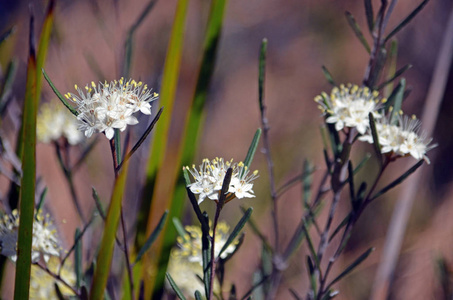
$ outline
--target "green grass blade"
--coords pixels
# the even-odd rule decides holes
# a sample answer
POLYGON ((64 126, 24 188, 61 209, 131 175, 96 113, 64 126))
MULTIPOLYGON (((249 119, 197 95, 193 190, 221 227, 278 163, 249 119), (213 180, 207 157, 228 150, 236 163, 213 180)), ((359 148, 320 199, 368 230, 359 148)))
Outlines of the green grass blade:
POLYGON ((259 62, 259 74, 258 78, 259 98, 259 106, 261 113, 264 109, 264 103, 264 88, 265 76, 266 64, 267 44, 268 43, 267 39, 263 39, 261 45, 260 49, 259 62))
POLYGON ((172 220, 176 230, 178 234, 182 239, 184 243, 187 242, 188 242, 186 238, 187 233, 182 224, 178 218, 173 218, 172 220))
POLYGON ((379 140, 378 132, 377 132, 375 120, 372 113, 369 113, 369 119, 370 127, 372 135, 373 141, 373 148, 379 163, 380 167, 382 167, 383 161, 381 152, 381 148, 379 140))
POLYGON ((387 80, 380 85, 379 85, 377 89, 379 90, 383 88, 394 81, 395 79, 403 74, 408 70, 412 68, 412 65, 410 64, 408 64, 406 65, 395 72, 393 76, 392 76, 387 80))
POLYGON ((110 270, 114 247, 117 229, 119 222, 123 195, 125 188, 128 169, 128 162, 126 162, 115 182, 109 208, 107 213, 104 230, 100 246, 100 249, 96 261, 96 266, 93 277, 90 293, 90 300, 99 300, 103 299, 106 285, 110 270))
POLYGON ((23 174, 21 179, 20 198, 20 215, 17 252, 18 257, 16 264, 14 300, 28 299, 29 291, 31 264, 31 257, 32 237, 34 214, 34 201, 36 181, 35 182, 36 168, 36 122, 38 105, 36 94, 36 63, 35 50, 33 46, 33 41, 34 19, 32 15, 30 22, 30 40, 26 87, 25 97, 22 120, 21 137, 22 144, 20 150, 22 161, 22 168, 23 174))
POLYGON ((178 297, 182 300, 186 300, 186 299, 181 291, 169 273, 166 273, 166 275, 167 279, 170 284, 170 285, 178 297))
MULTIPOLYGON (((178 149, 178 154, 177 161, 174 162, 175 157, 169 158, 169 164, 173 163, 173 169, 168 176, 159 177, 155 187, 153 201, 149 220, 155 219, 157 214, 164 208, 170 209, 169 218, 179 217, 183 212, 186 190, 186 186, 183 178, 180 174, 181 165, 192 165, 200 134, 200 130, 204 121, 206 96, 207 92, 214 69, 214 65, 216 56, 218 43, 220 38, 223 18, 227 0, 215 0, 211 2, 211 10, 208 18, 208 22, 203 47, 203 54, 192 104, 187 116, 181 143, 178 149), (167 199, 172 199, 171 204, 167 199), (172 183, 169 187, 169 182, 172 183)), ((164 271, 168 262, 170 250, 173 244, 177 234, 176 230, 171 226, 166 226, 162 235, 163 239, 162 243, 155 243, 157 251, 159 254, 158 272, 155 283, 155 291, 161 290, 163 286, 165 277, 164 271)), ((147 230, 151 228, 149 221, 147 230)), ((145 292, 145 299, 148 295, 145 292)))
POLYGON ((40 199, 37 206, 36 205, 36 210, 37 212, 40 211, 43 205, 48 189, 49 188, 45 187, 40 196, 40 199))
POLYGON ((259 143, 259 141, 261 134, 261 129, 259 128, 256 132, 254 136, 248 151, 245 159, 244 160, 244 165, 248 167, 250 167, 252 161, 257 148, 259 143))
POLYGON ((228 238, 224 245, 221 249, 218 255, 220 257, 221 255, 228 247, 234 240, 239 234, 247 222, 251 215, 253 211, 253 208, 249 207, 243 216, 237 224, 228 238))
POLYGON ((136 258, 134 264, 138 262, 142 257, 144 253, 148 250, 156 239, 159 234, 162 230, 166 221, 167 216, 169 211, 165 211, 160 220, 154 231, 153 231, 149 237, 146 241, 144 245, 138 253, 136 258))
POLYGON ((350 12, 346 11, 345 14, 349 25, 354 32, 356 36, 362 44, 368 53, 370 53, 370 47, 363 34, 360 28, 360 27, 353 16, 350 12))
POLYGON ((392 30, 384 40, 384 43, 388 41, 390 39, 406 25, 421 11, 428 2, 430 0, 425 0, 417 6, 407 17, 392 30))
POLYGON ((48 48, 50 40, 53 23, 54 14, 55 0, 51 0, 48 5, 47 12, 43 25, 41 33, 37 55, 37 59, 36 67, 38 71, 36 73, 36 94, 39 99, 41 93, 42 83, 42 75, 40 71, 44 66, 45 61, 47 56, 48 48))

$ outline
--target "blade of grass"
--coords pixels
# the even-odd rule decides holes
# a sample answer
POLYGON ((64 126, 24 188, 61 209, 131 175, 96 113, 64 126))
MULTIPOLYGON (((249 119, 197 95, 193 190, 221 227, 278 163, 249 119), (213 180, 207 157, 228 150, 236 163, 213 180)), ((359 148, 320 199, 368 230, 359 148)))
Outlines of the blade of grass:
POLYGON ((38 106, 36 94, 36 63, 35 50, 33 46, 33 39, 34 19, 31 15, 30 24, 30 39, 29 54, 27 70, 27 77, 25 97, 22 120, 21 137, 22 144, 20 148, 23 175, 21 181, 20 196, 19 194, 20 214, 17 251, 18 256, 16 266, 14 296, 14 300, 28 299, 29 295, 29 290, 31 266, 31 257, 32 237, 34 214, 34 207, 36 164, 36 126, 37 106, 38 106))
POLYGON ((181 291, 169 273, 166 273, 166 276, 169 283, 172 288, 178 297, 182 300, 186 300, 186 299, 181 291))
POLYGON ((42 70, 44 77, 53 91, 62 103, 68 108, 70 112, 76 116, 78 115, 78 114, 77 110, 73 108, 65 98, 57 89, 52 82, 50 78, 44 70, 44 69, 42 70))
POLYGON ((324 76, 329 83, 333 86, 337 86, 333 78, 333 77, 328 69, 323 64, 322 69, 322 71, 324 75, 324 76))
POLYGON ((103 299, 105 289, 110 271, 113 252, 120 215, 121 205, 126 183, 126 181, 128 170, 128 163, 127 161, 115 181, 109 208, 107 213, 104 230, 98 255, 96 261, 96 266, 93 277, 90 293, 89 300, 99 300, 103 299))
MULTIPOLYGON (((211 78, 214 70, 214 66, 217 50, 217 46, 220 38, 223 18, 227 0, 215 0, 211 2, 211 10, 208 19, 203 48, 203 53, 192 103, 186 117, 180 144, 177 148, 178 152, 176 157, 167 155, 166 165, 171 169, 166 175, 158 176, 153 195, 153 202, 150 211, 147 229, 149 231, 156 216, 164 208, 169 209, 170 213, 169 218, 178 217, 182 214, 186 190, 184 180, 180 174, 181 165, 190 165, 192 164, 205 116, 205 105, 207 93, 211 78), (167 201, 171 198, 171 202, 167 201)), ((164 283, 165 275, 164 271, 168 262, 170 250, 177 234, 175 229, 171 226, 166 226, 163 233, 161 242, 156 242, 153 246, 159 254, 159 264, 155 287, 155 292, 161 291, 164 283)), ((145 298, 150 295, 145 294, 145 298)), ((156 298, 160 296, 155 294, 156 298)))
POLYGON ((244 160, 244 164, 246 167, 250 167, 252 161, 259 143, 259 141, 261 134, 261 129, 259 128, 256 132, 254 136, 248 151, 245 159, 244 160))
POLYGON ((37 212, 41 210, 43 204, 48 190, 47 187, 45 187, 40 196, 40 199, 37 206, 36 205, 36 210, 37 212))
POLYGON ((392 76, 387 80, 380 85, 378 86, 377 90, 379 90, 383 88, 394 81, 396 78, 400 76, 408 70, 412 68, 412 65, 410 64, 408 64, 406 65, 395 72, 393 76, 392 76))

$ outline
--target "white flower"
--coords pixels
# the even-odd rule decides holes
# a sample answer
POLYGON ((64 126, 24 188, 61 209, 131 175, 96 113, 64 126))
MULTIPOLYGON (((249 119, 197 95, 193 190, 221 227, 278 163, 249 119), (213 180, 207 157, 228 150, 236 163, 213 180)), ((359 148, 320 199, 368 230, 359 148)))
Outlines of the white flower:
POLYGON ((360 134, 364 134, 369 126, 369 113, 373 113, 374 119, 378 119, 382 116, 377 111, 379 108, 381 100, 377 100, 378 92, 376 91, 371 92, 367 87, 361 88, 356 85, 349 85, 347 87, 341 84, 340 88, 334 87, 330 96, 323 92, 320 96, 315 97, 315 101, 320 105, 318 107, 322 110, 323 114, 327 115, 326 122, 328 123, 335 124, 335 129, 339 131, 343 130, 345 127, 356 128, 360 134))
MULTIPOLYGON (((52 225, 49 215, 43 216, 40 210, 35 216, 33 223, 32 250, 32 262, 37 262, 42 256, 47 263, 50 257, 51 256, 59 256, 61 250, 56 232, 52 225)), ((10 216, 6 214, 0 220, 0 254, 9 257, 12 261, 16 261, 17 257, 17 244, 19 224, 19 215, 17 210, 13 210, 10 216)))
POLYGON ((255 197, 252 190, 253 186, 252 181, 256 179, 258 176, 256 171, 249 175, 249 169, 241 162, 237 163, 233 163, 234 160, 226 161, 222 158, 216 158, 211 161, 204 158, 198 170, 193 164, 192 168, 184 167, 184 169, 188 170, 194 179, 196 181, 188 185, 193 194, 198 194, 198 203, 200 204, 206 197, 212 200, 218 201, 226 173, 229 168, 233 168, 233 171, 229 187, 226 197, 225 203, 230 201, 236 197, 240 199, 245 197, 250 198, 255 197))
POLYGON ((104 132, 108 139, 113 138, 115 128, 124 131, 128 125, 134 125, 138 123, 137 119, 133 114, 139 111, 144 114, 151 115, 151 106, 149 102, 156 100, 159 95, 147 89, 147 85, 130 79, 126 81, 122 78, 116 81, 101 83, 97 85, 93 82, 85 87, 86 92, 76 86, 79 96, 69 93, 65 94, 66 98, 71 100, 77 105, 76 109, 78 113, 77 118, 80 122, 79 130, 84 131, 85 136, 89 137, 96 132, 104 132))
MULTIPOLYGON (((31 267, 30 286, 30 300, 56 300, 60 299, 56 293, 55 284, 57 284, 60 291, 65 297, 74 296, 73 291, 43 270, 38 266, 33 264, 31 267)), ((67 260, 60 273, 61 278, 67 283, 72 286, 74 286, 76 282, 76 278, 73 267, 70 261, 67 260)), ((60 260, 56 257, 51 257, 45 266, 52 272, 58 274, 60 266, 60 260)))
MULTIPOLYGON (((421 122, 414 116, 411 118, 407 116, 399 116, 396 124, 389 124, 389 120, 385 117, 376 122, 376 130, 378 135, 379 143, 381 147, 381 153, 393 153, 399 156, 404 156, 409 155, 418 160, 423 159, 429 163, 429 159, 426 155, 426 152, 437 146, 435 144, 430 145, 432 139, 427 137, 425 133, 420 130, 421 122)), ((373 144, 373 139, 370 130, 369 130, 368 134, 359 137, 359 140, 365 141, 373 144)))
MULTIPOLYGON (((179 246, 172 249, 167 271, 184 294, 192 298, 196 290, 203 291, 203 283, 198 279, 197 275, 203 278, 202 247, 201 239, 202 233, 200 226, 185 226, 186 235, 183 237, 178 236, 177 241, 179 246)), ((215 258, 219 257, 220 252, 229 237, 229 225, 222 221, 217 224, 215 240, 215 258)), ((221 259, 225 259, 231 255, 236 250, 240 240, 236 238, 226 249, 220 256, 221 259)), ((215 291, 219 292, 219 287, 218 282, 214 282, 214 287, 215 291)), ((212 237, 212 228, 210 234, 212 237)))
POLYGON ((47 143, 54 141, 56 141, 62 137, 66 138, 71 145, 75 145, 82 141, 83 136, 77 129, 77 119, 65 108, 60 105, 56 105, 50 103, 46 103, 41 106, 37 119, 37 137, 40 142, 47 143))

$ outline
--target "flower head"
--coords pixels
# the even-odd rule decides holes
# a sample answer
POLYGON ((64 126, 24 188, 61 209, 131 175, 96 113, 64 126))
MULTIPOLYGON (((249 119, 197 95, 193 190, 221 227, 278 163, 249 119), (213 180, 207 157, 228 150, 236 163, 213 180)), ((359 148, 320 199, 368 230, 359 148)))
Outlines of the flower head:
POLYGON ((250 172, 247 166, 245 166, 243 162, 233 163, 234 160, 226 161, 222 158, 216 158, 212 160, 204 159, 198 169, 193 164, 192 168, 184 167, 191 174, 195 181, 188 186, 193 194, 198 194, 198 203, 201 203, 206 197, 212 200, 218 201, 220 193, 226 173, 229 168, 233 169, 230 185, 226 197, 226 203, 236 197, 240 199, 245 197, 250 198, 255 197, 253 190, 253 182, 258 176, 258 171, 250 172))
MULTIPOLYGON (((36 262, 40 260, 41 256, 48 263, 50 256, 60 256, 60 251, 59 240, 55 230, 48 214, 44 216, 41 211, 39 211, 35 216, 33 223, 32 250, 32 262, 36 262)), ((0 254, 9 257, 12 261, 16 261, 17 257, 17 244, 19 224, 19 215, 16 209, 9 215, 5 214, 0 220, 0 254)))
POLYGON ((65 137, 72 146, 82 141, 83 135, 77 129, 77 119, 65 108, 60 105, 56 105, 50 103, 46 103, 41 106, 37 119, 37 137, 40 142, 47 143, 52 141, 56 141, 61 137, 65 137))
MULTIPOLYGON (((203 278, 202 247, 201 241, 202 233, 200 226, 185 226, 186 236, 177 238, 178 246, 172 249, 168 266, 168 271, 176 283, 183 293, 189 296, 193 296, 196 290, 202 291, 204 287, 202 282, 198 279, 197 275, 203 278)), ((231 255, 236 250, 239 243, 239 239, 235 239, 226 249, 221 255, 220 252, 227 240, 229 235, 229 227, 227 223, 221 221, 217 225, 215 241, 215 257, 219 257, 219 253, 221 259, 225 259, 231 255)), ((216 281, 213 288, 218 292, 219 286, 216 281)), ((212 231, 209 233, 212 235, 212 231)))
POLYGON ((360 134, 364 134, 369 126, 369 113, 373 113, 374 119, 378 119, 382 116, 376 111, 379 109, 380 103, 385 102, 385 99, 379 101, 377 91, 370 91, 370 89, 366 87, 362 88, 355 85, 349 85, 345 86, 340 84, 340 88, 336 87, 332 89, 330 96, 323 92, 320 96, 315 97, 315 101, 318 103, 321 110, 327 117, 326 122, 328 123, 335 124, 335 129, 338 131, 342 130, 346 127, 352 128, 356 128, 360 134))
MULTIPOLYGON (((437 146, 435 144, 431 144, 432 138, 428 138, 426 134, 420 129, 421 123, 415 116, 410 117, 399 115, 398 121, 394 124, 390 124, 389 120, 386 116, 376 122, 376 130, 378 135, 379 143, 381 147, 381 153, 393 153, 399 156, 405 156, 409 155, 418 160, 423 159, 429 163, 429 159, 426 155, 426 152, 437 146)), ((373 138, 369 129, 368 133, 358 138, 365 142, 373 143, 373 138)))
POLYGON ((118 129, 124 131, 128 125, 134 125, 138 123, 137 119, 133 114, 139 111, 144 114, 151 115, 151 107, 150 102, 156 100, 158 95, 147 88, 147 85, 130 79, 126 82, 123 78, 116 80, 109 83, 100 83, 97 85, 93 82, 85 87, 85 92, 76 85, 75 88, 80 96, 70 93, 65 94, 66 98, 71 100, 77 105, 76 109, 78 113, 77 117, 81 122, 79 129, 83 131, 88 138, 95 132, 104 132, 107 138, 110 139, 114 136, 114 129, 118 129))
MULTIPOLYGON (((74 296, 73 291, 43 270, 38 266, 33 264, 31 267, 30 286, 30 300, 41 300, 60 299, 56 293, 55 284, 57 284, 60 291, 65 297, 74 296)), ((60 278, 73 287, 76 282, 76 278, 73 267, 68 259, 60 271, 60 278)), ((57 257, 52 256, 47 263, 46 266, 52 273, 59 273, 60 261, 57 257)))

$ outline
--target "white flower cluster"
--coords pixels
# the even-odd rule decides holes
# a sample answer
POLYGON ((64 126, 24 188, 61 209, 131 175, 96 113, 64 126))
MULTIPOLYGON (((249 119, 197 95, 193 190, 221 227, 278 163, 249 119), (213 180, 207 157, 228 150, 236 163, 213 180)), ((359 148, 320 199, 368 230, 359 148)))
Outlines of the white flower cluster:
POLYGON ((77 105, 76 109, 78 113, 77 117, 81 122, 79 129, 84 131, 86 137, 90 137, 95 132, 104 132, 107 138, 110 139, 114 136, 114 129, 118 129, 124 131, 128 125, 134 125, 138 123, 137 119, 133 114, 139 111, 144 114, 151 115, 151 106, 149 103, 157 99, 158 95, 147 88, 147 85, 130 79, 126 81, 122 77, 119 81, 116 80, 109 83, 99 83, 97 86, 93 81, 90 88, 88 85, 85 87, 86 93, 76 85, 75 88, 78 92, 79 96, 69 93, 64 96, 71 100, 77 105))
POLYGON ((339 88, 335 87, 332 91, 330 96, 325 93, 315 98, 315 100, 324 114, 328 115, 326 122, 334 124, 337 131, 343 130, 344 127, 356 128, 359 133, 364 134, 369 126, 369 113, 373 113, 374 118, 377 119, 381 117, 377 110, 381 104, 377 98, 378 92, 376 91, 372 92, 367 88, 361 88, 356 85, 349 85, 346 87, 342 84, 339 88))
POLYGON ((372 113, 376 123, 376 128, 381 149, 381 153, 393 153, 399 156, 405 156, 410 155, 418 160, 423 159, 429 163, 426 153, 437 145, 429 145, 432 139, 426 137, 426 134, 422 133, 420 129, 420 123, 415 116, 410 118, 399 113, 397 122, 394 124, 390 124, 389 118, 381 108, 386 99, 379 100, 377 91, 371 92, 367 87, 361 88, 356 85, 346 85, 348 86, 341 85, 340 88, 335 87, 332 91, 330 96, 323 92, 320 96, 315 97, 315 100, 324 114, 327 115, 326 122, 334 124, 337 131, 342 131, 345 127, 354 128, 361 134, 359 140, 373 143, 373 138, 371 132, 369 121, 369 114, 372 113))
MULTIPOLYGON (((170 259, 168 266, 168 271, 180 289, 188 296, 193 296, 196 290, 202 291, 204 287, 202 283, 197 277, 197 275, 203 278, 202 249, 201 239, 202 237, 202 232, 200 226, 185 226, 186 236, 177 238, 178 246, 172 249, 170 259)), ((227 223, 221 221, 217 224, 215 242, 215 256, 218 257, 229 236, 229 227, 227 223)), ((236 238, 219 257, 225 259, 236 250, 239 240, 236 238)), ((217 291, 219 290, 219 286, 216 281, 213 288, 217 291)), ((212 231, 210 233, 212 237, 212 231)))
MULTIPOLYGON (((60 256, 60 251, 59 240, 57 236, 56 231, 53 227, 49 215, 43 216, 40 210, 35 216, 33 223, 32 250, 32 262, 37 262, 42 257, 46 263, 49 261, 50 256, 60 256)), ((19 214, 17 210, 13 210, 10 215, 6 214, 0 220, 0 254, 8 257, 15 262, 17 258, 17 246, 19 223, 19 214)))
POLYGON ((49 143, 53 141, 56 141, 62 137, 66 138, 70 145, 75 145, 82 141, 83 137, 82 133, 77 128, 77 119, 65 108, 60 105, 56 105, 50 103, 46 103, 41 106, 37 119, 37 137, 40 142, 45 143, 49 143))
POLYGON ((212 160, 204 159, 198 170, 193 164, 192 168, 185 167, 186 171, 187 169, 196 181, 188 185, 193 194, 199 194, 198 203, 201 203, 206 197, 215 201, 219 200, 219 196, 223 183, 225 175, 228 169, 232 167, 233 171, 229 188, 226 197, 225 203, 235 198, 235 197, 240 199, 245 197, 250 198, 255 197, 253 190, 252 191, 253 185, 252 181, 258 177, 258 170, 250 174, 249 169, 245 166, 243 162, 233 163, 234 160, 226 161, 222 158, 216 158, 212 160))
MULTIPOLYGON (((399 116, 397 124, 389 124, 388 118, 384 117, 376 122, 376 130, 378 135, 379 143, 381 147, 381 153, 395 153, 396 155, 403 156, 410 155, 418 160, 423 159, 429 164, 429 160, 425 153, 436 146, 435 144, 431 144, 432 138, 427 138, 426 134, 420 131, 421 122, 413 115, 411 119, 407 116, 399 116)), ((370 129, 366 134, 358 138, 359 140, 368 142, 369 143, 373 143, 373 138, 370 129)))

